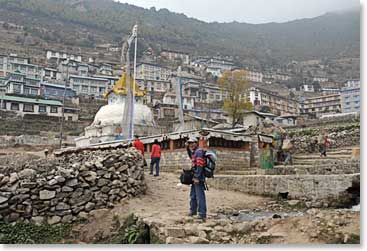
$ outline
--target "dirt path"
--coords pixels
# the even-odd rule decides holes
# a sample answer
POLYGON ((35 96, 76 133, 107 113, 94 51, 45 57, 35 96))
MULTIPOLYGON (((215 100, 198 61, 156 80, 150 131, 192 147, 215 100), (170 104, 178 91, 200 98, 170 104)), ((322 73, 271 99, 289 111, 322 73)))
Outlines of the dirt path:
MULTIPOLYGON (((156 177, 145 175, 148 189, 146 194, 119 204, 110 210, 106 209, 98 210, 93 214, 90 223, 78 226, 74 229, 79 232, 81 241, 86 242, 91 242, 97 233, 103 233, 103 235, 108 236, 115 215, 122 219, 129 214, 132 213, 144 218, 152 218, 155 222, 159 222, 163 224, 175 224, 183 221, 187 214, 189 209, 189 186, 177 186, 179 182, 177 175, 166 173, 162 173, 160 177, 156 177)), ((206 191, 208 212, 208 218, 211 218, 214 213, 221 209, 253 209, 263 204, 270 199, 258 196, 253 196, 237 192, 212 189, 209 186, 209 191, 206 191)))

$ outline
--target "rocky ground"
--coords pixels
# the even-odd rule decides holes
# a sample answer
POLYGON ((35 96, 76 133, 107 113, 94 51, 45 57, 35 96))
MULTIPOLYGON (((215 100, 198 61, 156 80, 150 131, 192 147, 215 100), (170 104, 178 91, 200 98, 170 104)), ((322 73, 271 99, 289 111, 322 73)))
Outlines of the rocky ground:
POLYGON ((241 244, 260 244, 281 243, 285 244, 330 243, 359 243, 359 212, 342 209, 309 209, 303 208, 295 201, 282 201, 230 191, 221 191, 214 189, 207 190, 208 218, 204 223, 196 219, 187 216, 189 201, 189 187, 178 185, 178 176, 171 174, 163 173, 161 177, 146 176, 148 189, 147 194, 130 200, 123 204, 118 204, 115 208, 96 211, 88 219, 88 223, 75 226, 72 232, 77 236, 79 241, 87 243, 97 243, 105 241, 112 235, 118 234, 118 228, 127 216, 133 213, 142 223, 150 226, 150 231, 158 237, 160 243, 169 243, 173 244, 188 243, 203 244, 207 243, 216 244, 222 243, 241 244))
MULTIPOLYGON (((270 244, 274 243, 293 244, 359 243, 360 227, 360 213, 347 209, 314 208, 306 207, 299 201, 293 200, 289 201, 273 198, 249 195, 238 192, 212 189, 207 190, 208 218, 205 223, 187 216, 189 204, 189 187, 180 185, 177 174, 162 173, 160 177, 155 177, 145 174, 147 186, 146 194, 127 200, 119 202, 112 208, 94 210, 86 214, 84 219, 73 224, 69 235, 62 239, 61 243, 121 243, 121 235, 125 235, 120 228, 133 213, 138 223, 149 227, 150 235, 154 235, 156 239, 150 239, 148 243, 168 243, 177 244, 182 243, 209 244, 270 244)), ((43 156, 39 150, 27 151, 17 151, 12 153, 11 159, 18 161, 32 161, 43 156)), ((2 164, 9 160, 8 151, 2 151, 2 164)), ((22 226, 18 227, 24 232, 26 228, 22 226)), ((4 233, 10 230, 4 228, 4 233)))

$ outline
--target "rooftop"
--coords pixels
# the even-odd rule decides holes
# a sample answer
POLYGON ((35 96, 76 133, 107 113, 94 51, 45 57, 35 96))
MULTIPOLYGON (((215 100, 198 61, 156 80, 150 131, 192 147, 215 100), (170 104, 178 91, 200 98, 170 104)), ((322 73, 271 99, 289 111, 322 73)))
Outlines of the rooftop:
POLYGON ((2 97, 3 100, 10 101, 18 102, 23 103, 41 104, 47 105, 62 106, 62 104, 60 101, 54 100, 47 100, 32 98, 23 97, 15 96, 10 96, 6 95, 2 97))

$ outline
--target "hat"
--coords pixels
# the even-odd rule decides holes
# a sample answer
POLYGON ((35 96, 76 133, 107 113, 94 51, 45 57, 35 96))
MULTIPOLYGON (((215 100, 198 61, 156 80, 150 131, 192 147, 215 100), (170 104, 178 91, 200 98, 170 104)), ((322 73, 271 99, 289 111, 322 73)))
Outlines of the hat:
POLYGON ((186 142, 191 143, 196 143, 197 141, 198 140, 194 137, 190 137, 188 141, 186 142))

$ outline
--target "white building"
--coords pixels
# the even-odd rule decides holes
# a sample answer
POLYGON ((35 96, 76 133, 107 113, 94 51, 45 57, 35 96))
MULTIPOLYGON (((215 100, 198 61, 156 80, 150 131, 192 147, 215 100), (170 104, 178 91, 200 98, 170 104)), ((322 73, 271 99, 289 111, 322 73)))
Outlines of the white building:
POLYGON ((25 74, 17 73, 10 73, 5 81, 4 85, 7 93, 26 95, 31 95, 35 96, 40 95, 40 79, 36 79, 29 77, 28 78, 25 74))
POLYGON ((328 80, 328 78, 326 77, 319 76, 315 76, 314 78, 313 76, 313 81, 315 82, 324 83, 322 82, 327 82, 328 80))
POLYGON ((62 79, 61 73, 56 69, 50 68, 43 68, 42 71, 42 80, 45 81, 54 81, 62 79))
POLYGON ((149 63, 141 63, 137 65, 137 79, 152 80, 168 80, 171 74, 171 70, 169 68, 155 64, 149 63))
POLYGON ((60 73, 59 77, 62 79, 56 79, 58 80, 63 80, 62 78, 66 78, 66 75, 71 75, 88 76, 89 72, 89 68, 88 64, 81 63, 77 61, 73 60, 63 60, 58 66, 58 70, 60 73))
POLYGON ((77 61, 78 62, 82 62, 82 58, 81 55, 71 54, 70 54, 63 52, 48 50, 47 49, 46 56, 47 60, 56 59, 56 60, 60 60, 60 59, 64 60, 68 59, 77 61))
POLYGON ((248 76, 247 76, 250 81, 255 82, 261 83, 263 80, 263 76, 262 72, 254 71, 247 71, 248 76))
POLYGON ((110 80, 105 78, 89 77, 84 76, 71 75, 69 78, 70 87, 74 90, 76 91, 77 95, 88 96, 92 96, 98 98, 102 98, 104 94, 109 87, 111 82, 110 80))
MULTIPOLYGON (((62 102, 55 100, 47 100, 16 96, 0 95, 1 106, 0 109, 4 111, 11 111, 16 113, 23 117, 26 115, 40 115, 52 117, 62 117, 62 102)), ((78 110, 71 108, 65 108, 64 116, 66 120, 71 121, 78 121, 78 110)))
POLYGON ((329 94, 331 95, 326 95, 309 98, 306 98, 301 104, 301 114, 307 114, 312 115, 316 117, 319 117, 324 114, 331 114, 340 112, 341 110, 340 94, 329 94))
POLYGON ((222 76, 222 72, 221 68, 217 67, 209 67, 209 65, 206 69, 206 72, 211 74, 212 75, 216 77, 220 77, 222 76))
POLYGON ((300 88, 301 91, 306 92, 315 92, 314 86, 313 85, 305 84, 306 85, 301 85, 300 88))
POLYGON ((350 79, 352 80, 347 80, 345 84, 345 87, 350 87, 348 88, 355 87, 360 87, 360 80, 358 79, 350 79))
POLYGON ((341 109, 342 113, 359 112, 360 112, 360 87, 356 86, 357 87, 345 87, 341 89, 340 95, 341 109))
MULTIPOLYGON (((163 104, 172 105, 178 105, 178 102, 177 97, 175 93, 170 93, 168 92, 164 95, 163 100, 163 104)), ((182 101, 183 109, 193 109, 195 104, 195 102, 194 98, 186 95, 183 95, 182 97, 182 101)))

